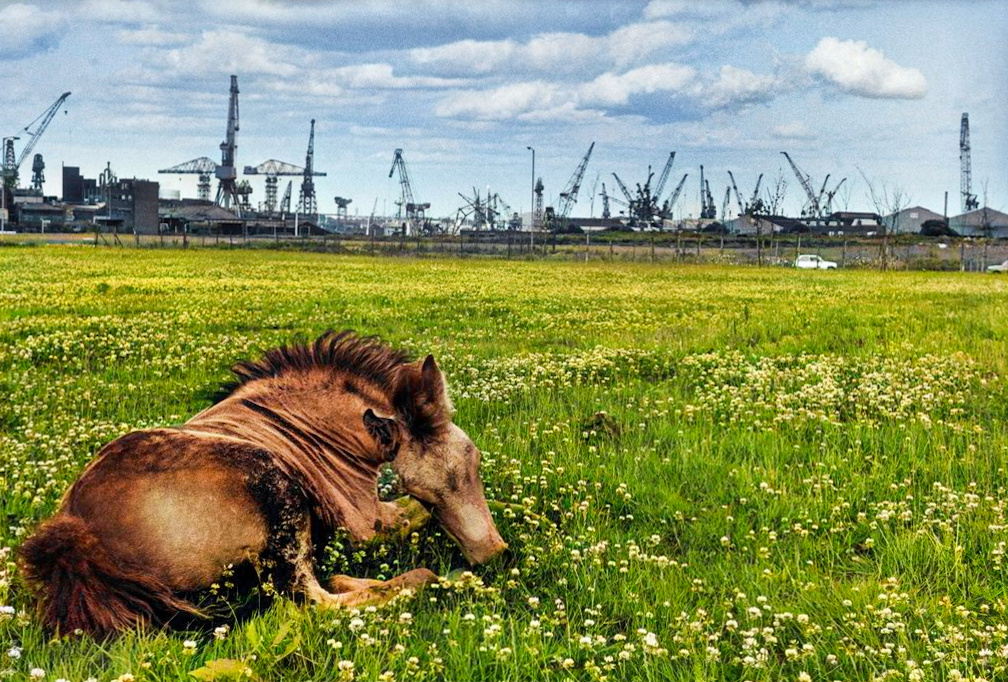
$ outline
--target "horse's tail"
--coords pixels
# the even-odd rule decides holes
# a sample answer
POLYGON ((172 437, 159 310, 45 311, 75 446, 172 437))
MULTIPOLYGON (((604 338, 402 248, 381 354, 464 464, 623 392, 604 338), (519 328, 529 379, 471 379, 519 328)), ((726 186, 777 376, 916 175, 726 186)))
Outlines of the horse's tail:
POLYGON ((162 624, 181 611, 189 614, 200 615, 199 611, 190 603, 175 596, 169 587, 153 576, 112 555, 102 544, 83 519, 70 514, 61 513, 41 525, 20 549, 21 564, 27 583, 40 590, 39 612, 47 629, 51 632, 67 635, 80 631, 100 638, 143 624, 162 624))

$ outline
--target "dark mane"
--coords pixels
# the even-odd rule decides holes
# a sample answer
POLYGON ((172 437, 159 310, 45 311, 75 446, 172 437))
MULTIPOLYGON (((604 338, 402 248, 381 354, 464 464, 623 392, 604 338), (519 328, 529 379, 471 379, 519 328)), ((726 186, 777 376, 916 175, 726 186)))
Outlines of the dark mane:
POLYGON ((217 394, 214 402, 219 402, 244 385, 256 380, 276 377, 291 371, 303 371, 320 368, 346 372, 365 379, 387 392, 393 391, 398 368, 410 360, 407 353, 392 348, 375 336, 361 337, 349 329, 339 333, 329 329, 313 342, 297 342, 269 350, 260 361, 241 361, 231 369, 236 379, 223 387, 217 394))

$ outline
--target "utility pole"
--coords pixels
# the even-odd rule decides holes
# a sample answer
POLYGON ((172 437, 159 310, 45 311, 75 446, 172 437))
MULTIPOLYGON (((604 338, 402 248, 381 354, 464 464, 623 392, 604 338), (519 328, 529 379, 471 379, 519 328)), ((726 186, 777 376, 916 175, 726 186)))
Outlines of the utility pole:
POLYGON ((526 148, 532 152, 532 171, 531 175, 532 181, 531 185, 532 189, 531 191, 530 216, 530 254, 534 248, 535 211, 534 207, 535 203, 535 149, 530 146, 526 148))

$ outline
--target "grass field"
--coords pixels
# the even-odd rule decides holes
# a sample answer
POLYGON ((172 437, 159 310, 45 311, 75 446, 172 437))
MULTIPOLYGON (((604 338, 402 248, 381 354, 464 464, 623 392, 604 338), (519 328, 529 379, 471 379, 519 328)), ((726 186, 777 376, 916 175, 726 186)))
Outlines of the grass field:
MULTIPOLYGON (((1008 279, 959 273, 803 272, 748 268, 354 258, 270 252, 125 250, 41 247, 0 249, 0 620, 0 679, 96 680, 231 679, 294 680, 540 679, 993 680, 1008 676, 1008 382, 1008 279), (327 612, 281 599, 254 616, 196 632, 137 632, 110 642, 44 638, 14 563, 15 550, 103 443, 131 429, 178 423, 205 406, 233 362, 295 338, 345 326, 381 336, 417 354, 433 352, 449 376, 458 422, 482 448, 487 497, 524 504, 535 515, 497 518, 514 556, 375 610, 327 612)), ((445 576, 465 564, 449 539, 432 527, 401 546, 358 549, 335 543, 324 560, 325 568, 376 578, 424 565, 445 576)))

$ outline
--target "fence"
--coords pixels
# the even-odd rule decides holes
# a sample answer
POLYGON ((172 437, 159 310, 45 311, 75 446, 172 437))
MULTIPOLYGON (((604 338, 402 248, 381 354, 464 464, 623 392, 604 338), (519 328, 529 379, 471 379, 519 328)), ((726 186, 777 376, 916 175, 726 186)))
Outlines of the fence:
POLYGON ((637 262, 664 263, 717 263, 746 265, 791 266, 799 253, 814 253, 845 268, 983 271, 988 265, 1008 260, 1008 240, 985 239, 933 238, 909 234, 890 237, 884 247, 881 238, 832 237, 813 235, 777 235, 764 237, 686 233, 589 233, 585 235, 563 235, 491 232, 427 237, 371 237, 360 235, 332 235, 296 237, 277 235, 174 234, 148 235, 100 233, 82 234, 24 234, 0 236, 0 245, 32 243, 70 243, 129 248, 258 248, 397 257, 434 258, 438 257, 637 262))

